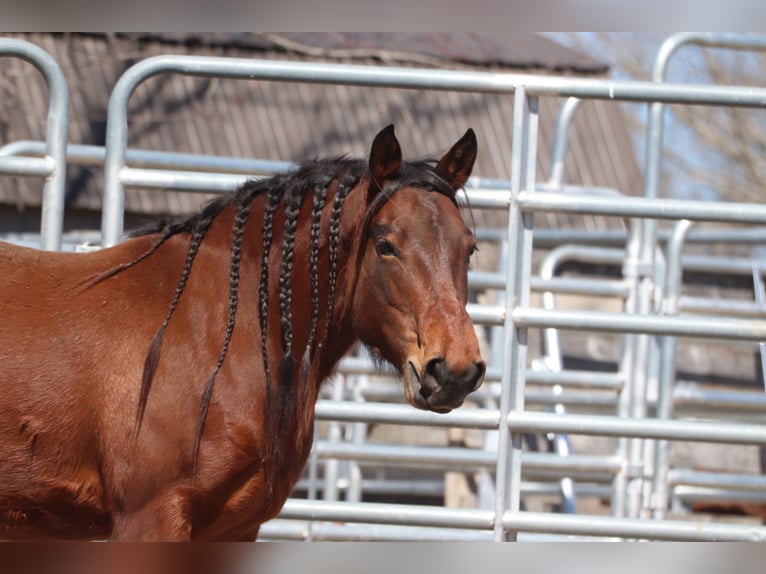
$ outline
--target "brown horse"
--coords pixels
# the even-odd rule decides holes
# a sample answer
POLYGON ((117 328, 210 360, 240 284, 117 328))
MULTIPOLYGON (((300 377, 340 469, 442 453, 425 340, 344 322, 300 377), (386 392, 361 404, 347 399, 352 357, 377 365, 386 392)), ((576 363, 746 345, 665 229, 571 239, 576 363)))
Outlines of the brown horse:
POLYGON ((357 339, 402 373, 407 401, 418 408, 448 413, 481 384, 485 369, 467 311, 467 266, 476 241, 457 210, 456 192, 467 180, 476 156, 476 139, 471 129, 438 161, 404 162, 391 125, 373 140, 369 161, 340 159, 312 162, 266 180, 245 183, 235 194, 214 201, 192 217, 158 223, 112 248, 86 254, 51 253, 0 244, 0 493, 0 538, 110 538, 118 540, 255 540, 260 524, 277 514, 302 471, 312 443, 314 407, 321 383, 357 339))

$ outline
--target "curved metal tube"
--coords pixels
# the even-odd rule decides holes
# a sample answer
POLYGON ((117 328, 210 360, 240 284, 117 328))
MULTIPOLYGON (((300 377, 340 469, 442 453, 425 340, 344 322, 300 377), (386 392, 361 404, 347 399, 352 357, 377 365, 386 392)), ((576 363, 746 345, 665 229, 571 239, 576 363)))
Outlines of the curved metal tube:
MULTIPOLYGON (((27 171, 24 175, 38 175, 47 177, 43 190, 41 228, 41 249, 56 251, 60 249, 62 240, 65 194, 66 172, 66 149, 68 133, 69 93, 65 77, 60 67, 51 55, 37 46, 24 40, 0 38, 0 56, 16 57, 28 62, 40 71, 48 87, 49 93, 45 155, 52 163, 41 165, 41 169, 27 171)), ((11 158, 1 158, 6 167, 11 168, 11 158)))

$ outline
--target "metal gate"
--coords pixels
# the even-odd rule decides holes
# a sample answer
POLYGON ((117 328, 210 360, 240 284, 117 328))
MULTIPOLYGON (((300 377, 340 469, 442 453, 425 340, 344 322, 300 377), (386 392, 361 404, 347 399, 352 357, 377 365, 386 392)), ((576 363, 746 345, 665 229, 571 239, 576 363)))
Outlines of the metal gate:
MULTIPOLYGON (((465 189, 472 207, 508 211, 506 230, 481 230, 482 237, 496 239, 505 255, 495 273, 470 273, 470 286, 496 288, 502 297, 496 305, 468 304, 474 323, 492 327, 490 367, 484 387, 472 396, 477 407, 440 415, 390 403, 391 384, 369 382, 375 371, 365 357, 344 358, 338 372, 347 384, 331 387, 316 406, 317 421, 329 429, 316 440, 301 487, 303 496, 289 499, 278 518, 262 527, 262 539, 429 539, 504 540, 565 537, 603 537, 620 539, 735 540, 766 539, 766 527, 666 518, 669 507, 683 490, 766 503, 766 476, 712 473, 669 468, 668 447, 673 440, 766 446, 766 401, 762 395, 731 393, 723 397, 703 390, 674 388, 677 337, 758 343, 766 339, 765 307, 761 298, 751 304, 684 298, 679 291, 682 270, 753 275, 756 295, 763 292, 762 261, 682 256, 684 244, 693 241, 746 241, 756 245, 766 238, 766 206, 658 198, 664 104, 766 108, 766 89, 672 84, 663 82, 668 57, 684 42, 763 49, 764 38, 682 34, 668 40, 659 55, 653 82, 629 82, 467 71, 454 71, 187 56, 158 56, 137 63, 118 80, 109 102, 106 150, 71 145, 70 152, 99 161, 103 153, 106 179, 102 224, 102 246, 117 244, 122 234, 124 193, 132 187, 221 192, 233 189, 245 176, 235 172, 280 169, 282 165, 127 150, 127 104, 136 86, 161 72, 230 78, 508 94, 514 102, 511 182, 472 178, 465 189), (643 198, 625 197, 617 191, 563 185, 560 168, 566 148, 566 128, 580 101, 595 99, 644 102, 649 106, 643 198), (426 480, 364 477, 363 468, 395 468, 479 471, 480 481, 477 509, 362 502, 364 492, 429 492, 440 485, 426 480), (535 274, 532 255, 535 243, 543 234, 534 230, 533 214, 541 212, 616 216, 631 220, 627 234, 588 237, 588 246, 578 245, 548 229, 547 239, 557 245, 535 274), (618 334, 623 349, 616 373, 564 370, 557 337, 565 330, 618 334), (365 440, 371 423, 478 429, 484 434, 481 448, 431 447, 374 444, 365 440), (536 182, 538 101, 547 97, 571 98, 562 109, 549 182, 536 182), (617 264, 623 275, 618 279, 556 277, 560 262, 574 259, 617 264), (585 294, 618 298, 622 312, 557 309, 556 293, 585 294), (571 454, 569 435, 603 436, 616 438, 615 450, 607 454, 571 454), (563 513, 523 510, 522 498, 542 493, 561 496, 563 513), (608 514, 575 514, 577 495, 593 495, 609 501, 608 514), (695 222, 753 224, 746 233, 689 232, 695 222), (523 449, 524 433, 551 434, 553 452, 531 452, 523 449), (545 357, 533 362, 528 351, 530 329, 543 331, 545 357), (231 174, 194 172, 195 165, 229 161, 231 174), (705 407, 705 417, 678 417, 673 404, 705 407), (679 221, 669 238, 657 233, 657 220, 679 221), (155 167, 129 167, 130 153, 155 163, 155 167), (532 292, 543 293, 541 306, 531 305, 532 292), (742 412, 752 415, 748 422, 737 420, 742 412)), ((0 173, 49 175, 61 159, 60 137, 50 129, 44 162, 12 155, 41 152, 36 142, 0 152, 0 173)), ((60 222, 43 217, 44 248, 60 246, 60 222)), ((48 182, 43 213, 56 212, 64 205, 48 182)), ((0 55, 24 53, 18 41, 0 40, 0 55)), ((55 96, 51 81, 51 102, 66 109, 66 86, 55 96)), ((67 119, 59 106, 57 131, 67 119)))

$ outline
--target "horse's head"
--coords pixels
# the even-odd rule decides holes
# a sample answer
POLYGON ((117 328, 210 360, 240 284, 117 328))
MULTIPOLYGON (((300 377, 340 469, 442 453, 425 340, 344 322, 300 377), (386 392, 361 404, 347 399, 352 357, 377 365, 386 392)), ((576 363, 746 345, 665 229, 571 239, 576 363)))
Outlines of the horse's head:
POLYGON ((370 180, 367 217, 363 231, 358 274, 353 302, 353 323, 357 335, 375 354, 391 363, 403 374, 407 402, 420 409, 447 412, 461 405, 466 396, 481 384, 485 371, 473 325, 466 311, 468 264, 477 244, 456 206, 455 194, 466 182, 476 157, 477 145, 473 131, 469 130, 436 165, 419 162, 403 165, 400 147, 391 125, 377 134, 372 146, 369 161, 370 180))

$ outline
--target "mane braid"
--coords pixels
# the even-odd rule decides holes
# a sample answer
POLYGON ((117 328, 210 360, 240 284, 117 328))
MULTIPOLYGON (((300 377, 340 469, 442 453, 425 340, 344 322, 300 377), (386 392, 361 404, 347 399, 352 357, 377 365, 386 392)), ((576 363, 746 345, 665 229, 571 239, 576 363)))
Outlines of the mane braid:
POLYGON ((337 254, 339 242, 340 228, 340 217, 343 204, 353 185, 358 178, 352 174, 348 173, 338 179, 337 189, 334 197, 329 226, 329 280, 327 320, 325 326, 323 340, 327 340, 334 304, 337 279, 337 254))
POLYGON ((294 388, 295 360, 292 353, 293 336, 292 331, 292 286, 293 258, 299 211, 304 197, 308 189, 308 183, 305 179, 297 180, 285 193, 284 224, 282 242, 282 256, 280 268, 279 285, 280 316, 282 329, 282 337, 284 349, 278 372, 279 384, 277 411, 277 425, 281 427, 284 421, 289 419, 295 406, 294 388))
POLYGON ((164 320, 151 343, 145 359, 133 436, 137 439, 141 426, 151 385, 159 362, 160 353, 165 331, 182 295, 192 267, 201 244, 214 218, 222 208, 216 203, 216 208, 210 209, 200 215, 190 219, 189 224, 194 221, 196 224, 191 236, 183 269, 164 320))
POLYGON ((292 266, 299 211, 304 197, 308 188, 308 181, 298 181, 286 192, 285 201, 285 216, 282 243, 282 254, 279 281, 279 298, 284 350, 284 355, 289 356, 292 351, 292 310, 291 306, 292 298, 292 266))
POLYGON ((245 195, 238 204, 233 229, 229 281, 229 303, 226 332, 215 368, 205 387, 200 405, 197 424, 193 454, 193 472, 191 476, 195 477, 198 467, 200 446, 205 423, 217 375, 226 357, 233 332, 238 304, 238 295, 240 275, 240 268, 242 244, 247 220, 255 194, 251 192, 245 195))
POLYGON ((331 176, 327 176, 314 183, 310 232, 310 272, 312 307, 311 324, 309 336, 301 363, 300 378, 302 396, 306 396, 306 391, 309 373, 312 348, 315 342, 319 313, 318 261, 322 213, 329 190, 329 186, 334 178, 331 176))
POLYGON ((269 255, 273 237, 273 217, 279 205, 284 189, 284 185, 276 185, 269 193, 267 197, 264 217, 262 237, 262 259, 259 292, 259 313, 261 333, 261 347, 266 383, 267 418, 271 416, 272 412, 271 404, 272 398, 272 380, 268 357, 267 333, 269 309, 268 294, 269 268, 269 255))
POLYGON ((307 345, 309 352, 315 341, 318 322, 319 309, 318 268, 319 246, 321 226, 321 218, 331 182, 333 178, 329 177, 320 181, 315 184, 312 208, 310 235, 310 272, 311 282, 312 304, 311 329, 307 345))

